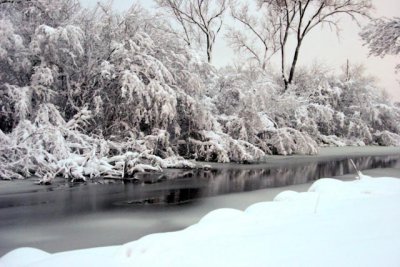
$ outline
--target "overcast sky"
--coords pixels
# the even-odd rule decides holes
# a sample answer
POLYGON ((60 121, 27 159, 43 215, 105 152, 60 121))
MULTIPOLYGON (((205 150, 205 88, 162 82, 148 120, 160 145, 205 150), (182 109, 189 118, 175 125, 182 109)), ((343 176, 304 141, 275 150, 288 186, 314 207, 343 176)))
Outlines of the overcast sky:
MULTIPOLYGON (((345 64, 347 59, 353 64, 364 64, 366 68, 367 73, 375 76, 378 80, 379 86, 386 89, 389 94, 395 101, 400 101, 400 74, 395 74, 395 66, 400 60, 400 56, 387 56, 383 58, 373 56, 369 57, 367 48, 362 46, 362 42, 358 34, 360 30, 357 24, 348 19, 341 20, 341 31, 339 40, 336 32, 331 31, 327 28, 315 31, 304 41, 299 61, 300 65, 308 65, 315 62, 322 63, 337 70, 345 64)), ((383 16, 388 18, 393 17, 400 17, 400 0, 373 0, 375 7, 374 16, 378 17, 383 16)), ((234 53, 220 36, 215 45, 213 64, 220 67, 234 62, 234 53)), ((122 11, 130 7, 136 0, 114 0, 115 8, 122 11)), ((143 6, 149 9, 153 9, 155 5, 152 0, 138 0, 143 6)), ((98 1, 94 0, 80 0, 84 6, 94 6, 98 1)))

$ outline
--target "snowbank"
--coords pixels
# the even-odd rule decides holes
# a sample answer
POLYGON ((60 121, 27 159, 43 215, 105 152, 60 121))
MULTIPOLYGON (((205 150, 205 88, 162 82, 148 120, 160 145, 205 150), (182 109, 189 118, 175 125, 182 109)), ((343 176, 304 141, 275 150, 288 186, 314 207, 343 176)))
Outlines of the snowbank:
POLYGON ((11 266, 163 266, 342 266, 398 266, 400 259, 400 231, 397 224, 400 219, 400 180, 393 178, 372 178, 363 175, 361 180, 347 182, 331 179, 322 179, 315 182, 306 193, 300 193, 289 191, 282 192, 271 202, 257 203, 243 211, 231 209, 221 209, 211 212, 195 224, 182 231, 150 235, 133 242, 121 246, 90 249, 51 254, 38 250, 25 248, 12 251, 0 259, 0 265, 11 266))

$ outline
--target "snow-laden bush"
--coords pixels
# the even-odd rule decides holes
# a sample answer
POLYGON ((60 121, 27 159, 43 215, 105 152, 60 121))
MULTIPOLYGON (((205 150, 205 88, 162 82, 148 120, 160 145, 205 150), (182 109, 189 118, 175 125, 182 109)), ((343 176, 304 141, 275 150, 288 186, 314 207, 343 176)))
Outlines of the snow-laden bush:
POLYGON ((322 135, 319 136, 320 145, 325 146, 331 146, 338 147, 342 147, 347 145, 345 141, 345 140, 342 139, 335 135, 330 135, 328 136, 322 135))
MULTIPOLYGON (((218 77, 214 69, 209 65, 198 60, 194 54, 167 29, 165 21, 157 19, 142 19, 151 17, 135 5, 126 15, 115 14, 105 5, 93 11, 80 11, 73 17, 66 17, 61 24, 44 21, 38 17, 29 28, 19 12, 28 12, 29 6, 20 5, 18 10, 12 5, 4 4, 7 11, 0 15, 7 17, 15 13, 19 14, 6 22, 15 27, 1 28, 9 43, 2 43, 2 60, 21 55, 28 60, 30 70, 10 73, 0 77, 3 89, 0 97, 2 122, 1 126, 2 150, 1 175, 3 179, 28 177, 35 174, 47 182, 57 175, 72 179, 83 179, 105 176, 120 178, 132 175, 138 171, 159 171, 163 168, 174 167, 194 167, 194 165, 180 157, 179 143, 212 142, 218 149, 215 160, 223 162, 256 160, 264 154, 261 150, 246 141, 233 138, 221 131, 221 126, 212 113, 214 107, 207 95, 218 77), (21 39, 21 53, 11 46, 21 39), (212 138, 204 132, 219 132, 218 138, 212 138), (14 77, 29 77, 24 81, 16 83, 14 77)), ((202 158, 200 145, 196 145, 181 154, 189 158, 202 158)), ((49 5, 49 10, 60 3, 43 2, 39 5, 49 5)), ((39 16, 40 10, 36 10, 32 16, 39 16)), ((211 159, 211 153, 203 158, 211 159)))
POLYGON ((286 155, 295 154, 304 154, 302 155, 311 154, 318 154, 318 145, 308 134, 304 133, 292 128, 284 127, 285 128, 270 129, 261 134, 260 137, 266 143, 270 150, 274 154, 286 155))
POLYGON ((232 137, 236 139, 248 142, 267 154, 276 154, 287 155, 299 153, 300 154, 313 154, 317 153, 317 145, 306 132, 302 133, 294 129, 290 128, 293 114, 297 107, 301 106, 302 102, 289 94, 279 95, 279 86, 274 82, 272 77, 263 72, 255 73, 249 73, 246 71, 239 72, 235 75, 222 73, 219 83, 219 92, 214 99, 218 112, 222 114, 218 116, 218 121, 221 125, 223 130, 232 137))
POLYGON ((373 128, 380 131, 383 130, 387 130, 394 133, 400 133, 400 108, 384 103, 379 103, 374 105, 369 114, 370 117, 369 120, 373 128))
POLYGON ((376 92, 380 91, 374 86, 374 82, 371 78, 364 75, 362 67, 351 67, 347 66, 347 75, 339 76, 331 74, 323 68, 319 67, 315 67, 308 70, 302 70, 295 84, 289 88, 287 94, 295 95, 302 98, 303 102, 286 121, 289 121, 288 126, 306 132, 321 145, 369 145, 374 143, 374 139, 373 134, 378 131, 386 130, 394 133, 398 133, 399 117, 400 119, 398 108, 388 103, 388 101, 376 92))
POLYGON ((343 122, 340 121, 341 117, 336 115, 334 110, 328 106, 318 104, 314 103, 310 103, 312 104, 305 105, 296 110, 295 116, 296 120, 296 128, 304 131, 310 134, 311 136, 316 137, 320 134, 326 135, 331 134, 335 131, 337 126, 343 122))
POLYGON ((222 71, 214 101, 218 116, 218 121, 221 125, 224 132, 237 139, 244 140, 253 144, 268 154, 315 153, 316 150, 306 146, 329 145, 339 146, 348 145, 370 145, 376 143, 373 136, 376 131, 387 130, 394 133, 398 133, 399 117, 398 108, 390 104, 378 94, 373 81, 368 77, 364 75, 360 67, 353 67, 348 71, 347 76, 334 75, 322 67, 319 66, 302 70, 295 82, 286 92, 282 94, 278 84, 270 75, 263 72, 255 72, 249 73, 245 70, 237 70, 227 69, 222 71), (302 142, 296 142, 297 149, 293 148, 294 139, 314 140, 312 143, 302 142), (260 114, 267 118, 268 124, 261 123, 260 114), (272 138, 277 145, 271 145, 272 138), (279 135, 284 142, 279 141, 279 135), (301 136, 296 132, 301 132, 301 136), (268 134, 264 134, 265 130, 268 134))
POLYGON ((136 4, 124 14, 113 13, 110 4, 100 4, 93 10, 81 9, 77 0, 32 0, 2 3, 0 14, 0 121, 1 177, 5 179, 26 177, 37 175, 47 181, 57 175, 72 179, 84 179, 102 176, 125 178, 139 171, 157 171, 169 167, 194 167, 182 158, 224 162, 247 162, 260 160, 267 154, 316 154, 319 145, 366 144, 395 144, 377 138, 387 131, 390 141, 400 132, 400 111, 376 94, 372 81, 358 72, 352 70, 344 77, 331 75, 322 68, 300 71, 296 81, 284 92, 280 80, 264 70, 227 68, 221 71, 200 60, 196 52, 189 48, 171 31, 167 21, 162 18, 150 15, 136 4))
POLYGON ((0 131, 1 156, 1 163, 0 175, 2 179, 22 178, 34 175, 40 177, 43 182, 51 181, 57 175, 72 179, 85 180, 89 178, 107 177, 121 179, 140 171, 153 171, 175 166, 184 167, 195 167, 192 163, 186 161, 170 152, 163 155, 164 159, 154 154, 159 154, 168 141, 165 131, 161 131, 148 136, 141 142, 127 144, 123 143, 114 143, 101 138, 91 137, 76 130, 82 118, 77 116, 69 122, 65 122, 56 108, 52 103, 40 106, 33 123, 27 120, 21 121, 15 129, 7 135, 0 131), (112 155, 117 150, 117 156, 112 155))
POLYGON ((201 140, 191 139, 189 141, 188 147, 189 153, 193 155, 195 159, 207 161, 226 162, 234 161, 237 162, 249 162, 256 161, 262 158, 266 154, 261 149, 250 143, 243 140, 238 140, 234 139, 229 135, 223 133, 219 133, 211 131, 203 131, 198 133, 201 135, 201 140))
POLYGON ((400 135, 387 131, 383 131, 381 132, 376 132, 374 135, 374 141, 378 144, 384 146, 400 146, 400 135))

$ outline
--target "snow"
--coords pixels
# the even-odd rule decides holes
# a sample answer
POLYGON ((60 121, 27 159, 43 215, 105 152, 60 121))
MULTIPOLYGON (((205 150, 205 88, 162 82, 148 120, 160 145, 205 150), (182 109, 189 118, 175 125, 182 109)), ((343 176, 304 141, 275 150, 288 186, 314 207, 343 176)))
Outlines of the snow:
POLYGON ((190 144, 195 152, 196 159, 208 161, 212 161, 216 159, 217 162, 221 162, 223 163, 230 162, 230 160, 238 162, 246 162, 258 160, 266 154, 262 150, 250 143, 242 140, 235 140, 229 135, 223 133, 219 133, 212 131, 200 131, 206 141, 200 141, 193 139, 189 139, 190 144))
POLYGON ((383 132, 378 132, 374 134, 378 144, 386 146, 400 146, 400 135, 386 131, 381 131, 383 132))
POLYGON ((48 258, 51 254, 48 253, 38 249, 32 248, 19 248, 14 250, 6 255, 2 257, 0 263, 5 266, 12 266, 16 264, 15 262, 17 258, 19 260, 18 261, 17 265, 22 266, 31 264, 37 261, 39 261, 48 258))
MULTIPOLYGON (((193 47, 188 47, 174 30, 174 25, 167 17, 151 14, 135 4, 124 15, 114 12, 111 5, 102 5, 90 10, 83 9, 74 1, 55 0, 51 1, 31 0, 41 4, 21 4, 17 7, 11 3, 3 3, 0 18, 0 119, 1 140, 0 179, 25 179, 34 175, 49 181, 62 172, 67 179, 93 179, 106 176, 119 179, 124 177, 123 167, 129 165, 128 175, 138 171, 151 171, 166 167, 191 166, 185 159, 224 162, 246 162, 263 160, 267 155, 317 154, 320 146, 365 145, 387 145, 400 146, 400 109, 378 95, 375 83, 357 68, 349 66, 345 76, 334 74, 325 67, 298 68, 294 83, 284 91, 280 71, 265 69, 268 58, 258 58, 262 66, 257 67, 250 62, 239 62, 220 70, 205 62, 204 53, 193 47), (77 165, 72 162, 58 167, 58 163, 80 157, 85 160, 73 170, 60 170, 67 165, 77 165), (123 157, 114 165, 107 165, 107 159, 116 156, 123 157), (130 158, 126 163, 124 154, 137 152, 140 159, 130 158)), ((367 32, 367 39, 381 36, 373 30, 367 32)), ((377 29, 387 24, 379 23, 372 28, 377 29)), ((388 31, 394 34, 396 28, 388 27, 388 31)), ((394 20, 388 25, 397 25, 399 20, 394 20)), ((250 32, 242 31, 246 37, 250 32)))
POLYGON ((400 231, 397 224, 400 219, 400 180, 395 178, 373 178, 363 175, 361 179, 349 182, 332 179, 321 179, 315 182, 307 192, 301 193, 286 190, 275 197, 274 201, 257 203, 252 205, 243 211, 232 209, 221 209, 210 212, 197 223, 182 231, 149 235, 135 241, 119 246, 89 249, 51 254, 38 250, 26 248, 15 250, 0 258, 0 265, 9 266, 168 266, 347 266, 398 266, 400 259, 400 231))

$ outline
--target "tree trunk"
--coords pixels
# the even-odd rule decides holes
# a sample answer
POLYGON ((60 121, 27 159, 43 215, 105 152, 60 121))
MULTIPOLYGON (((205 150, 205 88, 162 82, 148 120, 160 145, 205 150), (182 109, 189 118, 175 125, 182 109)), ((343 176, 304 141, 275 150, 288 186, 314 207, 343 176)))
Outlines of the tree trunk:
POLYGON ((208 63, 212 64, 212 53, 213 45, 211 37, 208 34, 207 36, 207 57, 208 63))
POLYGON ((211 51, 212 53, 211 49, 207 49, 207 59, 209 64, 213 63, 212 62, 212 55, 211 51))
POLYGON ((291 84, 294 78, 295 70, 298 59, 299 54, 301 45, 302 43, 302 39, 298 40, 294 56, 291 67, 288 82, 288 84, 291 84))
POLYGON ((285 71, 285 54, 284 45, 281 45, 281 71, 282 79, 284 83, 284 91, 286 91, 288 87, 288 82, 286 78, 285 71))

